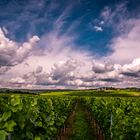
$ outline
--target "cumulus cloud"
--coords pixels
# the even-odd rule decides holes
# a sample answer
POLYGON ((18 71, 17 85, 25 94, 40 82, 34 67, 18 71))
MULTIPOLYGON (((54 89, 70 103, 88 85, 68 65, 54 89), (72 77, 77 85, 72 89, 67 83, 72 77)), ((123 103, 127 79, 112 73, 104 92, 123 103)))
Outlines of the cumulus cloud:
POLYGON ((114 68, 113 64, 107 63, 101 63, 94 61, 93 60, 92 69, 95 73, 103 73, 111 71, 114 69, 113 66, 114 68))
POLYGON ((50 72, 46 73, 42 73, 41 75, 36 75, 38 85, 39 84, 50 85, 52 84, 59 85, 57 84, 62 85, 64 86, 65 85, 67 80, 73 80, 75 77, 74 72, 75 74, 75 71, 78 67, 79 66, 77 61, 73 59, 70 59, 66 61, 60 61, 56 64, 53 65, 50 72))
POLYGON ((100 81, 113 82, 117 82, 121 81, 121 76, 118 70, 114 69, 113 71, 102 74, 98 76, 98 80, 100 81))
POLYGON ((18 85, 27 84, 24 82, 26 82, 23 78, 19 77, 14 77, 16 78, 13 78, 8 82, 12 84, 17 84, 15 85, 20 84, 18 85))
POLYGON ((68 60, 64 61, 58 61, 57 63, 53 64, 50 70, 51 71, 43 71, 43 67, 39 66, 37 66, 35 70, 30 72, 23 75, 20 76, 22 77, 11 78, 8 83, 18 85, 18 87, 21 86, 33 85, 38 86, 47 86, 45 87, 54 86, 61 86, 65 87, 66 86, 71 86, 68 83, 68 81, 71 81, 76 80, 76 69, 77 71, 79 66, 80 66, 78 61, 74 59, 70 58, 68 60))
POLYGON ((52 68, 52 72, 51 73, 54 79, 62 78, 64 75, 64 77, 68 74, 76 69, 78 65, 76 64, 78 64, 75 60, 71 59, 69 60, 65 62, 66 61, 61 61, 56 64, 54 64, 54 66, 52 68))
POLYGON ((29 42, 26 42, 21 45, 18 44, 18 43, 11 40, 7 38, 2 30, 0 28, 0 66, 11 66, 16 65, 22 62, 23 61, 29 56, 33 49, 36 43, 39 39, 37 36, 33 36, 30 40, 29 38, 29 42))
MULTIPOLYGON (((30 74, 28 74, 28 78, 26 78, 27 81, 31 81, 32 80, 27 79, 32 77, 33 81, 38 85, 43 85, 47 86, 54 85, 57 87, 62 86, 60 87, 75 88, 91 87, 102 86, 108 86, 112 85, 117 87, 131 85, 129 84, 136 80, 135 77, 129 78, 130 75, 132 76, 132 72, 131 70, 131 74, 129 75, 127 75, 126 68, 131 67, 131 69, 135 69, 135 67, 139 67, 139 59, 134 60, 132 63, 125 65, 122 66, 118 64, 103 64, 93 61, 95 62, 91 64, 93 65, 91 70, 86 71, 86 73, 83 73, 78 71, 79 63, 76 62, 78 61, 71 59, 70 59, 66 61, 61 61, 56 64, 53 65, 50 72, 46 73, 42 73, 38 74, 34 72, 33 72, 30 74), (123 82, 123 85, 120 84, 123 82), (123 72, 125 71, 126 73, 123 72), (96 66, 95 64, 96 62, 96 66)), ((135 73, 139 72, 139 70, 138 68, 135 72, 135 73)), ((133 74, 134 76, 134 71, 133 74)))
POLYGON ((100 63, 102 62, 93 61, 92 65, 92 69, 93 71, 96 75, 96 80, 99 81, 114 82, 118 82, 120 78, 121 65, 117 64, 113 64, 108 62, 100 63))
POLYGON ((78 61, 74 59, 70 58, 69 60, 64 61, 60 61, 56 63, 51 67, 50 71, 42 71, 44 70, 41 66, 37 66, 35 70, 29 73, 27 73, 21 76, 22 77, 16 76, 8 80, 3 81, 2 83, 3 85, 19 87, 26 87, 31 88, 36 87, 41 88, 39 87, 50 88, 89 88, 105 86, 111 86, 109 85, 116 87, 130 86, 134 85, 134 82, 137 87, 139 82, 140 64, 140 60, 139 58, 133 61, 129 64, 120 65, 118 64, 104 64, 100 62, 94 60, 94 62, 90 64, 90 69, 87 69, 86 72, 81 71, 81 69, 85 69, 83 64, 81 68, 81 63, 78 61))
POLYGON ((129 76, 136 77, 140 77, 140 58, 136 58, 138 59, 134 59, 132 63, 123 65, 121 73, 124 75, 129 76))

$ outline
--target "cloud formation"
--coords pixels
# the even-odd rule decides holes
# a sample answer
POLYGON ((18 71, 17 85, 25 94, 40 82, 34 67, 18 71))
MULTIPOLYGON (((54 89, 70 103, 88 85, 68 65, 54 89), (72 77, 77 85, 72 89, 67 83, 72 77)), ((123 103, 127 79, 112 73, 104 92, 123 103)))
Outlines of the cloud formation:
POLYGON ((36 43, 39 39, 37 36, 33 36, 33 37, 29 39, 29 41, 24 43, 21 45, 20 45, 17 43, 7 38, 1 28, 0 30, 0 64, 1 68, 3 66, 13 66, 18 64, 25 60, 33 51, 36 43))
POLYGON ((112 64, 108 63, 101 64, 101 63, 94 61, 93 60, 92 69, 95 73, 103 73, 107 72, 112 71, 114 66, 112 64))
POLYGON ((123 75, 135 77, 140 77, 140 58, 138 58, 134 60, 133 61, 131 64, 126 64, 122 67, 122 71, 121 72, 123 75))
POLYGON ((140 42, 140 38, 139 40, 140 34, 139 36, 140 28, 140 19, 129 19, 124 21, 125 23, 125 31, 118 36, 114 38, 113 38, 112 42, 110 46, 112 48, 113 52, 109 57, 114 61, 118 63, 127 63, 133 60, 134 59, 138 58, 140 55, 140 44, 139 46, 140 42))
POLYGON ((16 76, 12 78, 3 80, 3 83, 1 80, 1 85, 17 87, 30 88, 42 88, 40 87, 47 88, 86 88, 106 86, 110 86, 110 85, 115 87, 134 86, 134 82, 136 86, 138 86, 140 74, 140 58, 136 59, 129 64, 119 65, 120 64, 115 64, 109 65, 111 64, 105 64, 98 62, 91 63, 90 69, 86 70, 86 73, 81 71, 81 69, 84 69, 84 66, 81 67, 80 63, 77 62, 77 60, 70 58, 69 60, 65 61, 60 61, 53 65, 52 66, 50 71, 46 72, 47 71, 44 72, 42 67, 41 66, 35 67, 37 68, 33 71, 29 73, 27 73, 21 76, 16 76))
POLYGON ((103 30, 102 27, 98 26, 94 26, 95 31, 100 32, 104 31, 103 30))
MULTIPOLYGON (((37 14, 31 14, 32 5, 26 6, 23 9, 23 11, 16 21, 17 24, 21 21, 26 21, 31 17, 33 26, 31 26, 29 30, 32 30, 33 37, 29 34, 27 41, 20 42, 13 40, 8 37, 9 31, 7 28, 3 27, 0 30, 0 87, 27 88, 91 88, 104 86, 125 87, 130 86, 134 86, 139 87, 140 79, 140 38, 139 40, 140 34, 140 19, 136 18, 128 17, 126 6, 126 2, 115 6, 113 11, 113 7, 105 6, 101 12, 96 24, 91 28, 95 30, 94 32, 101 32, 103 33, 106 28, 112 28, 116 34, 112 37, 108 46, 113 52, 108 53, 106 57, 102 56, 98 57, 97 56, 96 52, 91 54, 90 50, 84 50, 80 49, 82 45, 80 47, 77 42, 79 34, 74 32, 81 22, 81 16, 78 20, 74 21, 66 28, 68 23, 66 19, 71 18, 68 14, 72 12, 72 7, 65 8, 64 12, 60 10, 58 14, 56 12, 56 18, 52 20, 53 16, 51 14, 57 9, 59 9, 60 5, 53 2, 50 6, 47 12, 44 13, 42 18, 37 18, 37 14), (46 22, 47 18, 47 24, 50 28, 50 30, 40 36, 35 34, 37 25, 46 22), (53 24, 49 21, 53 20, 53 24)), ((42 1, 38 7, 41 10, 44 6, 44 1, 42 1)), ((20 24, 15 28, 10 32, 15 32, 19 28, 20 24)), ((47 28, 41 28, 42 32, 47 28)), ((88 48, 88 45, 84 45, 84 48, 88 48)), ((12 22, 10 26, 11 26, 16 22, 12 22)))

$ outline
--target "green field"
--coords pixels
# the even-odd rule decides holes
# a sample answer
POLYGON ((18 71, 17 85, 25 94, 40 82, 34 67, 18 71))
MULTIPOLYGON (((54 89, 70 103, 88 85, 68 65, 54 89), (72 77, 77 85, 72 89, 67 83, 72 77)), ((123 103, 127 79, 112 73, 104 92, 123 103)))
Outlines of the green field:
POLYGON ((40 95, 53 96, 88 96, 103 97, 108 96, 112 97, 110 96, 115 97, 130 97, 128 96, 132 97, 132 96, 136 97, 140 96, 140 91, 134 90, 130 90, 122 89, 120 90, 83 90, 67 91, 60 91, 62 92, 58 91, 46 92, 40 93, 40 95))
POLYGON ((66 90, 31 92, 20 91, 0 92, 0 140, 61 140, 101 140, 140 140, 140 91, 132 89, 124 89, 112 90, 108 89, 108 90, 66 90))
POLYGON ((133 88, 127 89, 112 89, 109 88, 105 89, 98 89, 82 90, 2 90, 0 91, 0 95, 10 95, 12 94, 16 95, 14 94, 23 95, 38 95, 55 96, 79 96, 77 97, 82 96, 92 96, 103 97, 107 96, 112 97, 127 97, 131 96, 130 97, 134 96, 135 97, 139 97, 140 95, 140 90, 138 89, 133 88))

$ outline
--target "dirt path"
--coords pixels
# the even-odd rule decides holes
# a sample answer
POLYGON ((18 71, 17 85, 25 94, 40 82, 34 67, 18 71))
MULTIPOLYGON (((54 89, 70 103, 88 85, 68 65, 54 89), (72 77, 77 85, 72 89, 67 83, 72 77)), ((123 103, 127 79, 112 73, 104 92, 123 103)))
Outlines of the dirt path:
POLYGON ((63 131, 59 137, 58 140, 96 140, 96 135, 94 134, 95 130, 93 130, 94 128, 92 126, 92 122, 89 121, 89 116, 87 115, 89 115, 84 107, 79 103, 77 103, 75 108, 70 116, 67 121, 66 125, 64 127, 65 131, 64 129, 63 131))
POLYGON ((74 109, 73 110, 71 114, 66 122, 65 126, 64 127, 61 131, 62 131, 57 140, 71 140, 72 131, 73 127, 74 120, 77 108, 77 104, 76 104, 74 109))

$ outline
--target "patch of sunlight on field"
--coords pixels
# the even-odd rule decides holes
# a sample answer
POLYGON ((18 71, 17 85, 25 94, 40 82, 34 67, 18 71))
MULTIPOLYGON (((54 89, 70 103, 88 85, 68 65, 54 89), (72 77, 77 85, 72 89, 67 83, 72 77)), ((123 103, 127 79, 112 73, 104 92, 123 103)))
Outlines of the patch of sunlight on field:
POLYGON ((52 92, 48 93, 43 93, 39 94, 42 95, 45 96, 43 95, 48 96, 60 96, 69 94, 71 92, 52 92))
POLYGON ((73 96, 140 96, 140 92, 139 91, 123 90, 100 90, 102 91, 96 90, 81 90, 79 91, 56 91, 56 92, 54 91, 50 92, 46 92, 45 94, 45 92, 40 94, 40 95, 45 96, 66 96, 64 95, 73 96))

